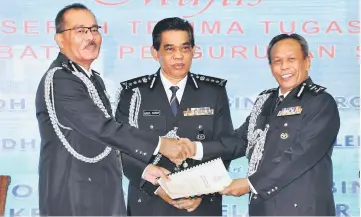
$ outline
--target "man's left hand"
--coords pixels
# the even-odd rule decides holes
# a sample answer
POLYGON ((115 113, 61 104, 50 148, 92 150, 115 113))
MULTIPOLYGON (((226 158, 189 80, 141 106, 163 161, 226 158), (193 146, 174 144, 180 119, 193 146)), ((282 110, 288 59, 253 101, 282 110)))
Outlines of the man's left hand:
POLYGON ((200 204, 202 200, 202 198, 195 198, 193 199, 181 199, 174 202, 173 203, 172 205, 179 209, 185 209, 189 212, 191 212, 195 210, 200 204))
POLYGON ((157 181, 158 178, 162 178, 164 180, 168 180, 167 174, 171 173, 166 169, 158 166, 157 166, 150 164, 145 168, 145 170, 143 173, 143 174, 142 178, 149 182, 150 182, 154 185, 156 185, 158 184, 157 181))
POLYGON ((231 184, 221 191, 218 193, 225 195, 232 195, 237 197, 245 194, 249 193, 250 189, 249 183, 247 178, 242 178, 240 179, 234 179, 231 184))
POLYGON ((175 202, 175 201, 171 199, 167 193, 160 187, 159 187, 156 192, 156 196, 157 195, 163 199, 163 200, 171 205, 175 202))

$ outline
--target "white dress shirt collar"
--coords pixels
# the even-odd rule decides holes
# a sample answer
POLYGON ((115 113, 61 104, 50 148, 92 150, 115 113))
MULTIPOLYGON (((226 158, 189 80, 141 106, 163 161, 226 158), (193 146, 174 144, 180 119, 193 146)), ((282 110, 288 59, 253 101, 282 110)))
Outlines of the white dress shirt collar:
POLYGON ((180 103, 184 92, 187 81, 188 75, 187 75, 176 85, 172 84, 164 75, 161 69, 160 71, 160 77, 164 88, 169 102, 170 100, 172 95, 172 91, 170 89, 171 86, 178 86, 179 88, 177 92, 176 93, 177 98, 179 102, 180 103))
POLYGON ((80 65, 78 65, 87 75, 89 78, 93 75, 91 68, 89 71, 85 69, 85 68, 80 65))
POLYGON ((291 91, 285 92, 287 93, 282 94, 280 89, 279 87, 278 96, 284 95, 283 96, 285 99, 287 96, 291 91))

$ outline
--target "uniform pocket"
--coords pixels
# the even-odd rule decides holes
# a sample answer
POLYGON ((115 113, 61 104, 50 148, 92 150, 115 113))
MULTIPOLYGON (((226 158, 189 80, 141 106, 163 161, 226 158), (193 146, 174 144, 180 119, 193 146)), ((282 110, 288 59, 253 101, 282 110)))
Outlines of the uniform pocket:
POLYGON ((138 122, 139 128, 146 130, 153 131, 165 131, 166 129, 166 117, 164 116, 143 116, 138 119, 138 122))
POLYGON ((179 122, 180 127, 179 131, 181 135, 187 135, 188 138, 194 141, 211 140, 213 140, 214 124, 214 117, 212 116, 189 116, 181 119, 179 122), (182 126, 186 126, 187 127, 182 127, 182 126))
POLYGON ((291 125, 286 122, 284 122, 279 128, 279 129, 271 133, 275 133, 278 138, 274 138, 277 139, 277 144, 275 154, 274 156, 277 157, 279 156, 288 149, 296 142, 297 142, 299 135, 299 130, 298 126, 294 125, 291 125))

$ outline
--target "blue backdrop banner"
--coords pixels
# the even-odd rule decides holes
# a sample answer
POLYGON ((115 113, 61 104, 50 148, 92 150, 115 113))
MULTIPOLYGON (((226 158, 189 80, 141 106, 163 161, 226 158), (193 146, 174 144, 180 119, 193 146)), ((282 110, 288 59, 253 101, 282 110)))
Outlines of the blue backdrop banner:
MULTIPOLYGON (((361 53, 359 38, 360 33, 359 0, 315 0, 311 1, 297 0, 133 0, 81 0, 96 14, 103 37, 101 54, 92 67, 101 74, 114 103, 115 93, 121 81, 142 75, 155 73, 158 68, 158 63, 152 59, 150 52, 152 30, 156 22, 164 18, 178 16, 189 20, 194 25, 197 48, 191 71, 197 73, 228 79, 227 88, 232 117, 235 128, 241 125, 250 111, 256 96, 263 90, 278 86, 268 68, 266 49, 270 40, 277 34, 295 32, 304 36, 309 42, 312 55, 312 63, 310 74, 315 83, 326 87, 337 101, 341 117, 341 129, 335 145, 333 156, 334 176, 334 185, 333 189, 338 216, 360 216, 359 195, 359 156, 360 138, 359 134, 360 80, 359 62, 361 53)), ((38 165, 40 140, 35 113, 35 92, 41 77, 57 54, 58 50, 53 39, 55 31, 54 20, 57 12, 66 5, 75 2, 68 0, 57 1, 41 0, 14 0, 1 2, 0 15, 0 174, 7 174, 12 176, 5 213, 6 216, 38 216, 38 165)), ((224 197, 223 216, 238 216, 247 214, 247 196, 237 197, 224 197)), ((237 159, 232 162, 230 172, 232 177, 245 177, 247 169, 246 159, 237 159)), ((126 192, 128 181, 123 186, 126 192)))

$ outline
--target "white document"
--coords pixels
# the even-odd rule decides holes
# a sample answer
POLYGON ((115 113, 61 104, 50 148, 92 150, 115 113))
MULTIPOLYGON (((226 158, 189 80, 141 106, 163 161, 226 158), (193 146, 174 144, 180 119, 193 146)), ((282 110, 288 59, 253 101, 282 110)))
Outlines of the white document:
POLYGON ((159 184, 168 195, 173 199, 181 198, 189 196, 208 194, 218 192, 222 190, 227 186, 231 184, 232 180, 221 159, 222 158, 217 158, 217 159, 209 161, 182 171, 169 175, 169 180, 167 181, 160 179, 158 181, 159 184))

